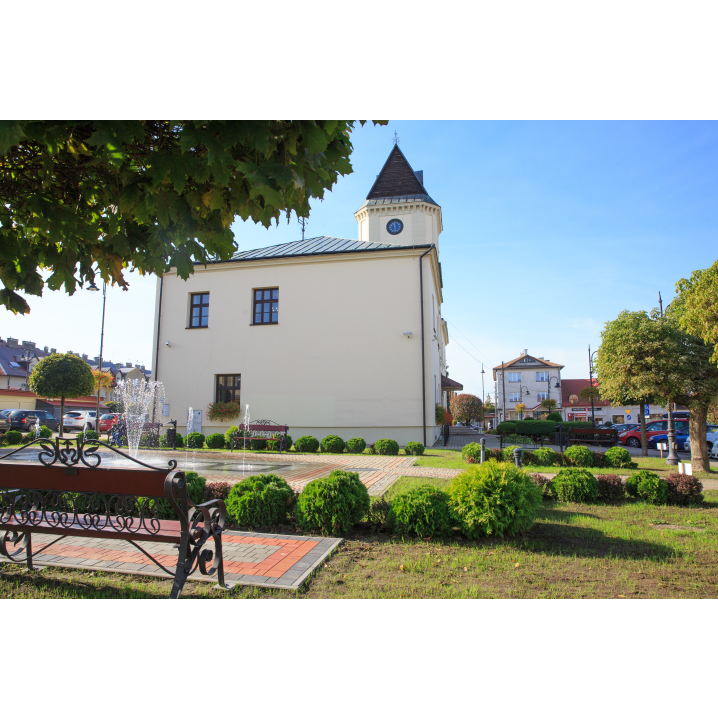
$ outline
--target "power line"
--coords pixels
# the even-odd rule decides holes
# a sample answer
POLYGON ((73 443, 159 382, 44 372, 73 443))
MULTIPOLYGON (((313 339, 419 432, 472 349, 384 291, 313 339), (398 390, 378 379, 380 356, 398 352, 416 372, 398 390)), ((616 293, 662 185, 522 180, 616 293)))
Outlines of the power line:
POLYGON ((477 347, 471 342, 465 334, 462 333, 454 323, 447 319, 446 321, 454 327, 480 354, 485 357, 486 360, 490 362, 491 360, 477 347))
POLYGON ((449 334, 450 338, 465 352, 473 359, 479 364, 483 366, 483 362, 482 362, 475 357, 459 343, 458 342, 451 334, 449 334))

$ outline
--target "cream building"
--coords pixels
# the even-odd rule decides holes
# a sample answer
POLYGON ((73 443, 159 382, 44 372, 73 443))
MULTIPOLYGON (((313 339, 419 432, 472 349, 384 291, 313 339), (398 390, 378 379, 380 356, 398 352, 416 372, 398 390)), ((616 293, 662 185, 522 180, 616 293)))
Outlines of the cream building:
POLYGON ((395 145, 365 201, 356 212, 358 240, 320 237, 235 254, 231 260, 196 266, 194 274, 185 282, 171 271, 158 280, 155 313, 155 378, 164 383, 169 416, 185 429, 188 409, 201 410, 202 433, 224 432, 232 422, 210 422, 205 414, 209 402, 234 400, 248 406, 252 420, 265 419, 290 426, 290 435, 360 437, 370 442, 389 437, 403 445, 412 440, 432 445, 440 432, 435 423, 435 403, 445 404, 446 387, 456 390, 455 383, 446 381, 447 326, 440 313, 443 301, 439 243, 442 226, 441 208, 424 189, 422 173, 413 171, 400 149, 395 145))

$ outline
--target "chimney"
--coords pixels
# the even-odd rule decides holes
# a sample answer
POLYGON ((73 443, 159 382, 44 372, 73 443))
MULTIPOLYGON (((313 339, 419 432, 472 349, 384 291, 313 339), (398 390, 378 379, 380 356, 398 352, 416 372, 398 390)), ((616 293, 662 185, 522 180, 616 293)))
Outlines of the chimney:
POLYGON ((88 360, 88 355, 86 354, 82 354, 82 359, 86 361, 88 360))
POLYGON ((126 362, 125 365, 126 368, 132 368, 132 363, 130 362, 126 362))
POLYGON ((56 352, 56 348, 51 348, 50 351, 51 354, 55 354, 56 352))
POLYGON ((14 338, 8 337, 7 342, 8 347, 13 348, 18 348, 18 340, 14 338))
POLYGON ((36 348, 36 344, 34 342, 28 341, 22 341, 22 346, 24 350, 32 351, 36 348))
POLYGON ((43 347, 43 351, 46 355, 48 352, 48 347, 46 346, 43 347))
POLYGON ((540 360, 544 360, 544 357, 539 357, 540 360))
POLYGON ((145 365, 141 365, 140 368, 144 373, 145 370, 145 365))
POLYGON ((99 366, 99 359, 100 359, 99 355, 93 358, 94 362, 98 364, 99 366))

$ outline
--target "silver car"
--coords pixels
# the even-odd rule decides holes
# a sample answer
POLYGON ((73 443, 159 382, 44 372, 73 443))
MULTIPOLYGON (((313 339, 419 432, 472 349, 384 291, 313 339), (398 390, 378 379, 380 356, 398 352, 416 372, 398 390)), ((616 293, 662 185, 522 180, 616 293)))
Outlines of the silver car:
POLYGON ((65 413, 63 417, 63 430, 68 430, 76 429, 80 431, 87 429, 95 430, 96 424, 96 411, 78 410, 74 410, 65 413))

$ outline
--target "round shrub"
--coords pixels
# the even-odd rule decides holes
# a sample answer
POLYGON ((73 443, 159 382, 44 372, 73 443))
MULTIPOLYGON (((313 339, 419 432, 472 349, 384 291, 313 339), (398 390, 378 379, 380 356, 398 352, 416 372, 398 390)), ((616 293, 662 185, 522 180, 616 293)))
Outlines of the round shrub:
POLYGON ((301 528, 306 531, 318 531, 325 534, 341 533, 349 530, 355 524, 362 519, 369 509, 370 499, 366 488, 359 479, 358 473, 335 470, 327 478, 314 480, 307 485, 299 496, 296 507, 296 517, 301 528))
POLYGON ((598 501, 604 503, 620 503, 625 497, 625 488, 621 476, 609 474, 596 475, 598 486, 598 501))
POLYGON ((203 448, 205 441, 205 437, 202 433, 198 432, 193 432, 187 435, 187 447, 193 449, 199 449, 203 448))
POLYGON ((266 449, 273 451, 279 451, 280 447, 281 439, 284 438, 284 443, 283 450, 287 451, 291 448, 292 444, 292 438, 288 435, 286 436, 278 434, 271 437, 273 438, 266 442, 266 449))
POLYGON ((81 437, 84 441, 97 440, 100 436, 93 430, 88 429, 88 430, 79 433, 77 437, 81 437))
POLYGON ((526 472, 508 463, 501 464, 491 461, 479 466, 472 466, 457 476, 449 486, 449 506, 463 533, 469 540, 491 535, 513 535, 532 527, 542 500, 542 493, 526 472))
POLYGON ((564 453, 570 463, 571 466, 584 467, 591 467, 593 464, 593 459, 592 452, 586 447, 578 445, 574 445, 567 448, 564 453))
POLYGON ((515 444, 505 447, 501 450, 502 460, 506 462, 514 462, 513 450, 517 448, 523 448, 515 444))
POLYGON ((662 505, 668 503, 670 491, 667 482, 656 474, 650 472, 646 472, 647 475, 642 479, 638 485, 637 490, 639 498, 648 503, 662 505))
POLYGON ((542 492, 542 497, 544 501, 551 500, 555 500, 556 498, 551 479, 539 473, 532 473, 530 476, 533 482, 542 492))
POLYGON ((399 446, 397 442, 391 439, 381 439, 376 442, 374 446, 376 453, 380 455, 397 456, 399 453, 399 446))
POLYGON ((592 453, 593 467, 596 468, 607 468, 612 466, 606 457, 606 453, 602 452, 595 451, 590 453, 592 453))
POLYGON ((239 427, 232 424, 224 434, 225 446, 226 449, 232 449, 232 439, 233 435, 239 431, 239 427))
POLYGON ((319 441, 315 437, 309 436, 302 436, 297 439, 294 445, 297 452, 305 452, 312 453, 316 452, 319 447, 319 441))
POLYGON ((673 473, 667 476, 665 480, 668 486, 669 492, 668 503, 670 504, 683 506, 702 503, 704 498, 702 493, 703 485, 696 477, 683 474, 673 473))
MULTIPOLYGON (((187 486, 187 492, 189 500, 196 505, 202 503, 204 498, 206 479, 200 476, 195 472, 188 470, 185 474, 185 479, 187 486)), ((156 500, 157 512, 156 518, 167 520, 177 520, 177 515, 167 499, 144 499, 146 504, 156 500)))
MULTIPOLYGON (((52 436, 52 430, 47 426, 44 425, 40 427, 40 429, 39 434, 40 438, 44 438, 44 439, 53 437, 52 436)), ((34 431, 33 433, 33 439, 35 438, 34 431)))
POLYGON ((176 432, 176 438, 175 445, 178 449, 179 448, 183 447, 185 442, 182 436, 179 432, 176 432))
POLYGON ((13 445, 17 444, 21 444, 23 440, 23 436, 20 431, 12 430, 8 430, 5 435, 8 444, 13 445))
POLYGON ((424 454, 425 448, 423 444, 419 442, 413 441, 409 441, 404 448, 406 455, 420 456, 424 454))
POLYGON ((208 436, 206 442, 208 448, 213 449, 224 449, 225 445, 225 438, 223 434, 219 433, 213 433, 208 436))
POLYGON ((591 473, 584 469, 578 468, 561 469, 554 478, 552 482, 558 500, 564 502, 587 503, 595 501, 598 496, 598 483, 595 477, 591 473))
POLYGON ((248 477, 233 486, 226 501, 227 515, 238 525, 255 528, 286 523, 287 515, 294 505, 295 495, 291 488, 282 477, 271 474, 263 474, 248 477))
POLYGON ((630 468, 632 462, 630 453, 625 448, 616 446, 611 448, 606 451, 605 456, 609 466, 616 468, 630 468))
POLYGON ((323 452, 330 453, 343 453, 345 448, 345 443, 341 437, 334 435, 330 435, 321 440, 321 447, 323 452))
POLYGON ((358 454, 363 453, 366 447, 366 442, 361 438, 353 438, 348 440, 346 444, 346 448, 348 453, 358 454))
POLYGON ((563 419, 560 413, 556 412, 552 412, 547 415, 546 418, 547 421, 562 422, 563 422, 563 419))
POLYGON ((546 447, 542 447, 533 452, 536 460, 536 464, 540 466, 554 466, 556 459, 556 452, 550 448, 546 447))
POLYGON ((448 497, 446 493, 434 487, 426 485, 414 488, 395 497, 391 502, 391 506, 387 519, 389 526, 394 533, 422 538, 447 535, 451 532, 452 524, 448 503, 448 497))
MULTIPOLYGON (((475 464, 480 462, 481 450, 481 445, 476 442, 472 442, 463 446, 461 452, 462 459, 469 464, 475 464)), ((489 459, 489 450, 485 450, 485 459, 489 459)))
POLYGON ((626 495, 632 498, 639 498, 638 488, 641 482, 646 478, 653 477, 657 477, 658 475, 645 469, 643 469, 634 473, 627 477, 625 484, 625 491, 626 495))
POLYGON ((366 447, 366 453, 372 455, 376 454, 375 444, 368 444, 366 447))
POLYGON ((257 437, 252 437, 249 442, 250 449, 253 451, 260 451, 268 449, 268 442, 265 438, 257 437))

